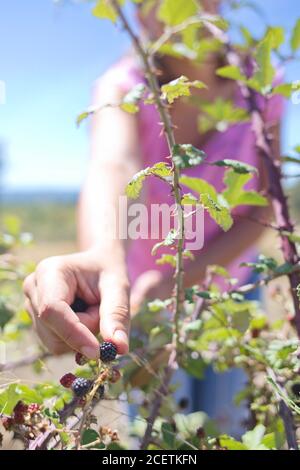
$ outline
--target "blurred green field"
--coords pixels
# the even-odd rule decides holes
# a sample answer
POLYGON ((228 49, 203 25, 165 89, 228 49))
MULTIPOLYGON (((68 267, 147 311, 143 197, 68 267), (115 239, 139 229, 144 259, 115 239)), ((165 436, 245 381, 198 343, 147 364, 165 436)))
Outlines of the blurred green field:
MULTIPOLYGON (((23 198, 19 195, 16 201, 12 200, 7 203, 2 203, 2 207, 0 221, 0 230, 4 229, 6 217, 16 216, 20 223, 20 230, 33 234, 33 243, 29 246, 22 249, 19 253, 23 259, 37 261, 45 257, 67 253, 71 252, 76 249, 76 195, 56 194, 47 195, 43 194, 40 195, 36 194, 33 198, 25 195, 23 198)), ((300 222, 300 186, 296 185, 288 191, 294 220, 298 225, 300 222)), ((258 247, 271 256, 277 255, 275 236, 269 231, 267 231, 258 247)))
POLYGON ((36 262, 45 257, 71 252, 76 249, 76 205, 75 201, 36 201, 30 202, 25 199, 24 202, 19 201, 6 204, 2 207, 0 221, 0 230, 5 230, 6 221, 12 217, 16 217, 19 221, 21 231, 31 233, 33 237, 33 242, 28 246, 21 248, 18 253, 22 259, 36 262))

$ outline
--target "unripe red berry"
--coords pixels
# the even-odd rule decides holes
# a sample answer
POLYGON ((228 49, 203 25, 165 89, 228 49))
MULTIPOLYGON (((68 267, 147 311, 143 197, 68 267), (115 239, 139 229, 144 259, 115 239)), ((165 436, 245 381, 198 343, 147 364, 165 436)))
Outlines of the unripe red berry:
POLYGON ((76 378, 76 376, 75 375, 71 373, 68 373, 61 377, 60 382, 63 387, 67 388, 71 388, 71 387, 73 383, 76 378))
POLYGON ((31 415, 32 414, 39 412, 41 408, 39 404, 35 403, 30 403, 32 404, 28 405, 28 411, 31 415))

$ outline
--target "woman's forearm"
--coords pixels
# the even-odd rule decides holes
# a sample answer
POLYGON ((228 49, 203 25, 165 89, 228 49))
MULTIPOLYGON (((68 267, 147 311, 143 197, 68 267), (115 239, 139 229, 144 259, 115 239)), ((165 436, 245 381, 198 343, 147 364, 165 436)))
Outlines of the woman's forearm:
MULTIPOLYGON (((127 183, 140 168, 140 155, 138 131, 136 117, 128 114, 117 107, 108 107, 98 112, 93 116, 91 124, 91 155, 87 175, 81 193, 78 210, 78 240, 80 248, 84 250, 94 248, 111 263, 121 261, 125 258, 127 242, 119 234, 119 223, 121 218, 125 216, 121 201, 124 194, 127 183)), ((96 84, 94 96, 94 106, 104 106, 108 103, 118 103, 122 101, 122 94, 105 79, 96 84)))

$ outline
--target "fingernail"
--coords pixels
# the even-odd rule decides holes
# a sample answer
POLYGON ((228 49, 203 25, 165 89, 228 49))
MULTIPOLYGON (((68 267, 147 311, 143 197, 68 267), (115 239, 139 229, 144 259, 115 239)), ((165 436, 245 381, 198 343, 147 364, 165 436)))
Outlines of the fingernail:
POLYGON ((120 330, 116 330, 114 334, 114 340, 121 343, 128 345, 128 337, 126 333, 124 331, 120 330))
POLYGON ((85 356, 90 359, 97 359, 99 354, 97 350, 95 350, 95 348, 87 346, 81 348, 81 353, 85 356))

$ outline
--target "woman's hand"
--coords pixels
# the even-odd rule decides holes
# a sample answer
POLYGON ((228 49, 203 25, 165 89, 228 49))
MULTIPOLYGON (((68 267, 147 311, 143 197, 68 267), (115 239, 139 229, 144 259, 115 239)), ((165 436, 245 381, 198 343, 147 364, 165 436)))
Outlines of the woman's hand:
POLYGON ((26 278, 24 284, 24 290, 26 297, 26 307, 31 316, 38 334, 45 345, 54 354, 60 354, 70 350, 76 350, 91 359, 99 358, 99 344, 95 336, 99 331, 105 341, 112 340, 116 345, 119 353, 124 355, 128 350, 128 339, 130 318, 129 313, 129 286, 125 263, 113 254, 109 258, 109 263, 106 256, 103 260, 100 251, 91 250, 64 256, 59 256, 46 259, 37 266, 36 271, 26 278), (75 313, 70 306, 76 298, 80 298, 89 305, 88 309, 84 312, 75 313))

